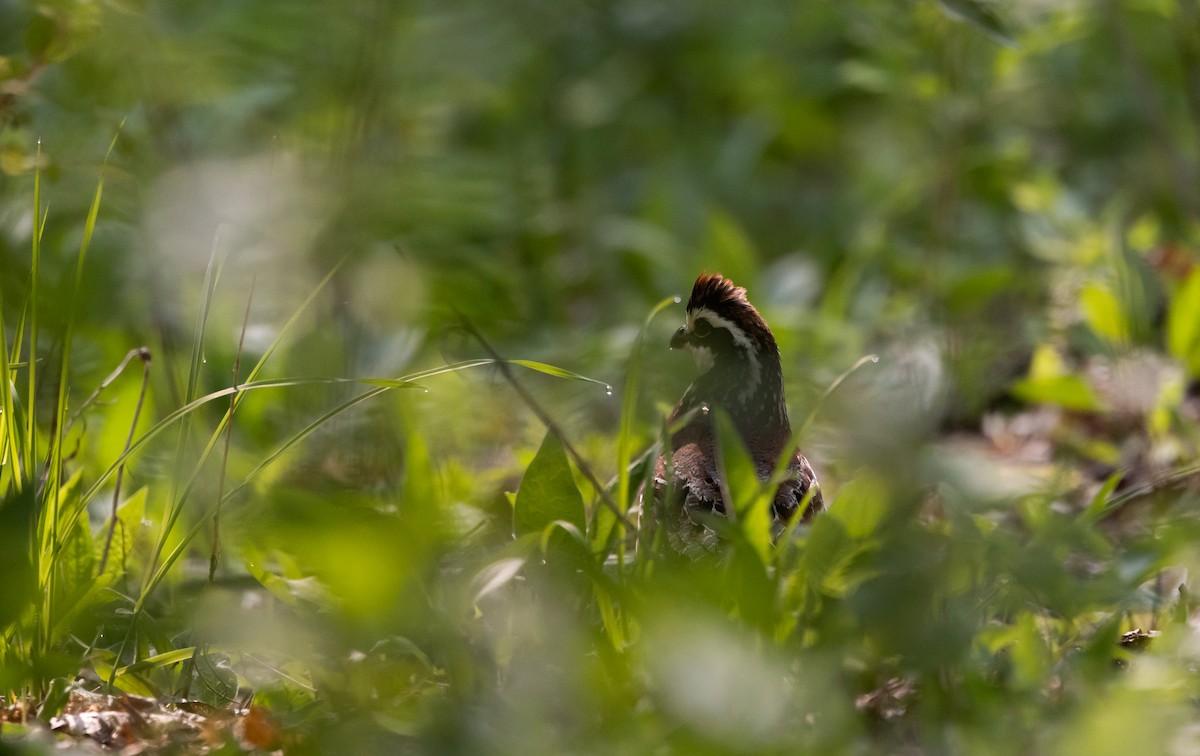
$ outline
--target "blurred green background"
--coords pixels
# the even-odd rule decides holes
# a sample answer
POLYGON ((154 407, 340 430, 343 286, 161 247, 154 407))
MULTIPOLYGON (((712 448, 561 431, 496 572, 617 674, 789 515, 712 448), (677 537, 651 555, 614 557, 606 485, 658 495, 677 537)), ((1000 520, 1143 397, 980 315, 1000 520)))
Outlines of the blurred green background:
MULTIPOLYGON (((1200 365, 1200 8, 1191 0, 825 2, 612 0, 309 3, 158 0, 0 0, 0 311, 13 364, 28 360, 30 292, 37 290, 40 380, 30 396, 20 363, 9 375, 45 449, 62 448, 65 504, 89 513, 63 537, 79 554, 30 556, 57 588, 40 615, 1 603, 0 691, 44 701, 54 681, 73 677, 145 694, 244 703, 249 693, 281 723, 289 750, 368 752, 787 752, 1102 752, 1172 743, 1195 747, 1196 645, 1177 580, 1164 590, 1159 570, 1198 565, 1195 473, 1200 365), (137 346, 152 354, 142 432, 191 400, 232 385, 269 353, 260 378, 396 378, 488 354, 460 325, 463 315, 506 357, 537 360, 615 387, 518 374, 604 481, 657 438, 664 414, 691 378, 691 362, 665 348, 683 307, 668 307, 636 341, 643 320, 664 297, 685 296, 700 271, 722 272, 746 287, 780 343, 791 411, 834 509, 762 565, 738 545, 718 560, 607 573, 596 493, 578 470, 591 561, 554 538, 513 537, 511 499, 546 430, 492 367, 430 377, 323 418, 370 387, 313 382, 246 393, 227 437, 219 424, 229 399, 207 402, 137 452, 125 472, 114 565, 101 567, 113 482, 140 390, 135 361, 60 440, 55 437, 61 365, 72 413, 137 346), (1169 622, 1176 622, 1134 671, 1116 671, 1120 632, 1169 622), (219 555, 209 583, 215 503, 223 498, 219 555), (822 392, 867 354, 877 354, 822 401, 822 392), (80 247, 89 243, 81 287, 74 287, 80 247), (87 217, 103 176, 97 220, 87 217)), ((10 456, 4 514, 20 507, 10 456)), ((60 521, 42 499, 36 529, 60 521)), ((581 495, 556 482, 566 512, 581 495)))

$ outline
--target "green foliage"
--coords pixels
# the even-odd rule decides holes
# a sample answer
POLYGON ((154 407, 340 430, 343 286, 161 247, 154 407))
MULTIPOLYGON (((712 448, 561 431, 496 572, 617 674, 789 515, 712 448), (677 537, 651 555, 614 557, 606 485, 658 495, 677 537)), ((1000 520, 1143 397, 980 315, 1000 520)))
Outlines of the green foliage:
POLYGON ((32 487, 9 495, 0 508, 0 561, 0 597, 0 626, 7 627, 20 618, 36 593, 37 586, 31 554, 31 546, 34 541, 35 511, 35 497, 32 487))
MULTIPOLYGON (((134 5, 60 2, 0 4, 0 457, 0 720, 19 702, 43 721, 72 707, 72 684, 230 710, 252 704, 281 722, 287 752, 739 753, 1056 752, 1182 748, 1199 694, 1190 579, 1200 568, 1195 490, 1200 349, 1200 194, 1196 189, 1200 16, 1188 2, 1010 3, 969 0, 899 3, 613 3, 315 4, 213 2, 203 7, 154 0, 134 5), (686 555, 622 518, 647 517, 665 417, 694 370, 665 346, 690 282, 701 269, 725 272, 747 288, 780 343, 797 441, 815 460, 831 510, 809 523, 772 527, 770 477, 755 468, 727 417, 716 413, 730 516, 703 521, 717 536, 686 555), (504 356, 461 330, 465 319, 504 356)), ((0 750, 48 743, 2 725, 0 750)))
POLYGON ((1193 378, 1200 376, 1200 267, 1193 271, 1179 288, 1169 308, 1166 331, 1167 345, 1169 353, 1184 364, 1193 378))
POLYGON ((561 443, 553 432, 548 432, 523 478, 514 503, 513 514, 513 532, 519 536, 531 533, 540 533, 557 521, 562 521, 582 532, 584 528, 584 509, 583 500, 575 483, 569 463, 561 443))

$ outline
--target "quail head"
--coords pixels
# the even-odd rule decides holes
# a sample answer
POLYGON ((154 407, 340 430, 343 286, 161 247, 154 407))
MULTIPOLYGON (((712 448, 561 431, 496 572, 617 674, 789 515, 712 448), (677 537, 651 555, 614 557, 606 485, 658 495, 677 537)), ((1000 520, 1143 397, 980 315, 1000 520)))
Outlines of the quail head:
MULTIPOLYGON (((761 481, 769 477, 791 441, 791 429, 785 402, 779 350, 771 330, 747 297, 745 289, 718 274, 704 274, 696 280, 686 308, 686 320, 670 340, 670 348, 689 350, 700 373, 671 412, 670 425, 690 415, 684 426, 672 435, 670 466, 665 455, 658 459, 654 478, 655 498, 665 519, 687 524, 695 512, 725 513, 714 420, 706 408, 721 408, 729 415, 746 446, 761 481)), ((825 507, 811 464, 798 449, 791 450, 786 475, 770 505, 776 534, 795 516, 806 522, 825 507)))

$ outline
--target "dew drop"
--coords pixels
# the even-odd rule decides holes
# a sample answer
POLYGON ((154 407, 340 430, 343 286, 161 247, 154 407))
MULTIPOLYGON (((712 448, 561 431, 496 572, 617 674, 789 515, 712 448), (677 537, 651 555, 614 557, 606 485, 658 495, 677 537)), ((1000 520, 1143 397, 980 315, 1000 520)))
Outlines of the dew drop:
POLYGON ((605 384, 605 392, 607 396, 612 396, 613 394, 613 389, 611 385, 607 384, 605 384))
POLYGON ((680 296, 677 296, 673 297, 673 301, 676 305, 682 302, 682 298, 680 296))

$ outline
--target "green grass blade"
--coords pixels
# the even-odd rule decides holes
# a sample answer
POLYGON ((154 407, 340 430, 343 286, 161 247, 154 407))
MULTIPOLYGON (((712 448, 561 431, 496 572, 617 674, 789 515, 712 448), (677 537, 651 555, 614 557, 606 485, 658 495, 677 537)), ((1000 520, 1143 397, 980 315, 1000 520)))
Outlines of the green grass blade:
POLYGON ((36 440, 36 421, 34 408, 36 395, 37 351, 38 286, 42 235, 44 231, 44 219, 41 200, 41 144, 39 139, 37 147, 37 160, 34 172, 34 220, 30 282, 28 294, 29 344, 29 356, 27 372, 27 404, 24 458, 28 467, 28 474, 31 478, 35 474, 32 468, 37 457, 36 440))
POLYGON ((21 437, 21 423, 17 415, 17 406, 14 396, 16 389, 15 371, 16 367, 10 359, 7 331, 3 317, 3 297, 0 291, 0 380, 4 381, 0 389, 0 410, 3 414, 0 429, 4 437, 0 441, 0 496, 6 497, 20 492, 24 486, 24 478, 21 437))
POLYGON ((597 384, 603 386, 611 393, 611 386, 605 382, 575 373, 555 366, 540 362, 520 359, 506 360, 510 364, 517 365, 538 372, 555 377, 597 384))

